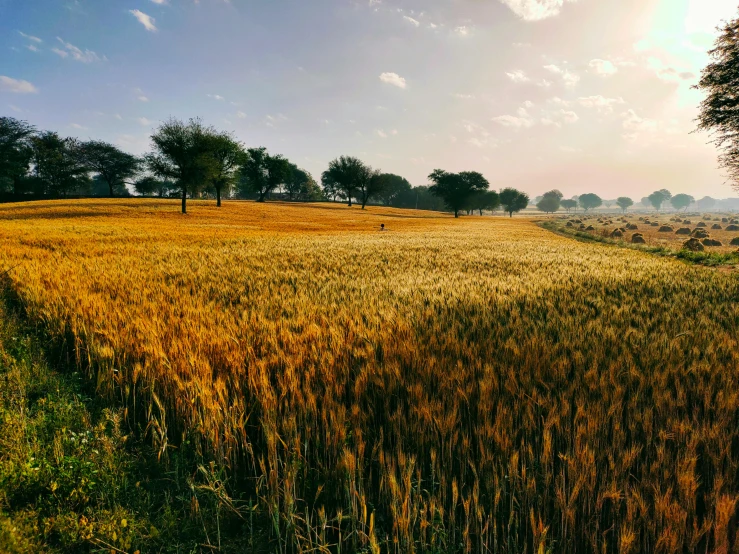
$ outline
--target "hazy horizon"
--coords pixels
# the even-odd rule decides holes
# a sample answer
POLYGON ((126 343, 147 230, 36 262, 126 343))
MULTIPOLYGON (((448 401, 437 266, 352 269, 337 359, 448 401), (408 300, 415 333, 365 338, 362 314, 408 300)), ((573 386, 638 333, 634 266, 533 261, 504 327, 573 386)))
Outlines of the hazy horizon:
POLYGON ((262 146, 283 154, 318 178, 331 158, 353 154, 379 169, 405 176, 413 185, 425 185, 432 169, 482 171, 495 189, 513 185, 534 197, 556 187, 568 197, 592 191, 607 199, 625 195, 636 200, 659 188, 695 196, 737 197, 717 168, 716 151, 705 134, 691 134, 702 94, 692 89, 707 59, 717 23, 738 13, 736 0, 626 0, 617 4, 589 0, 488 0, 484 1, 418 0, 381 0, 259 3, 234 0, 116 0, 100 5, 89 0, 71 0, 62 4, 46 0, 23 4, 0 0, 0 48, 6 53, 0 62, 0 112, 64 135, 105 139, 139 155, 148 149, 151 130, 167 117, 202 117, 206 123, 234 132, 247 146, 262 146))

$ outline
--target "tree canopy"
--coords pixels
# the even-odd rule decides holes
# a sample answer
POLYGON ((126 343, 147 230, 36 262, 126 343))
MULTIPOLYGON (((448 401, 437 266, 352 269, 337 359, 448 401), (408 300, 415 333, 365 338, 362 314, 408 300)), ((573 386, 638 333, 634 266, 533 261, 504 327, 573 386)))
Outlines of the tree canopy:
POLYGON ((525 209, 528 205, 529 201, 529 196, 526 194, 514 188, 504 188, 499 195, 501 205, 510 218, 513 214, 525 209))
POLYGON ((459 212, 464 209, 473 195, 480 192, 485 191, 489 188, 489 183, 480 172, 469 172, 453 173, 438 169, 432 172, 429 176, 429 181, 433 183, 429 190, 433 194, 441 198, 449 209, 454 212, 455 218, 459 216, 459 212))
POLYGON ((621 208, 624 213, 628 210, 629 207, 633 206, 634 203, 632 199, 628 197, 618 197, 616 200, 616 204, 621 208))
POLYGON ((539 210, 548 213, 554 213, 560 209, 563 195, 560 191, 555 189, 544 194, 536 205, 539 210))
POLYGON ((327 170, 322 173, 322 185, 327 196, 335 198, 337 196, 342 197, 348 201, 348 205, 351 206, 353 198, 357 196, 360 186, 360 181, 367 169, 364 163, 356 157, 346 156, 342 156, 330 162, 327 170))
POLYGON ((242 144, 235 139, 230 133, 224 132, 208 133, 206 140, 206 154, 208 173, 208 178, 216 193, 217 207, 221 206, 222 193, 228 194, 234 185, 239 171, 248 158, 242 144))
POLYGON ((597 194, 591 193, 580 195, 579 200, 579 204, 586 212, 592 209, 596 209, 601 206, 603 202, 601 198, 597 194))
POLYGON ((27 175, 33 154, 31 139, 36 130, 27 122, 8 117, 0 117, 0 191, 12 191, 18 193, 21 180, 27 175))
POLYGON ((670 192, 665 189, 661 189, 650 194, 647 198, 648 202, 658 211, 660 210, 663 203, 670 200, 672 196, 670 192))
POLYGON ((709 132, 715 145, 719 150, 719 164, 727 173, 729 180, 733 181, 735 188, 739 185, 739 96, 736 92, 739 88, 739 18, 723 24, 715 41, 713 49, 709 51, 710 63, 703 69, 700 81, 695 87, 706 94, 705 99, 701 102, 699 115, 697 119, 699 130, 709 132))
POLYGON ((80 143, 76 139, 60 137, 57 133, 47 131, 31 138, 32 152, 32 160, 35 176, 42 193, 49 196, 65 197, 72 193, 85 191, 90 185, 90 168, 84 163, 80 154, 80 143))
POLYGON ((677 194, 670 199, 672 206, 677 210, 686 209, 695 201, 694 197, 686 194, 677 194))
POLYGON ((92 140, 79 144, 79 154, 83 163, 94 172, 107 184, 109 191, 109 196, 113 197, 126 191, 126 183, 138 173, 143 164, 142 160, 128 153, 109 143, 102 141, 92 140))
POLYGON ((575 199, 563 199, 560 203, 563 208, 569 213, 570 211, 578 206, 578 201, 575 199))
POLYGON ((716 205, 716 201, 713 197, 706 196, 697 201, 697 205, 699 209, 704 210, 710 210, 716 205))

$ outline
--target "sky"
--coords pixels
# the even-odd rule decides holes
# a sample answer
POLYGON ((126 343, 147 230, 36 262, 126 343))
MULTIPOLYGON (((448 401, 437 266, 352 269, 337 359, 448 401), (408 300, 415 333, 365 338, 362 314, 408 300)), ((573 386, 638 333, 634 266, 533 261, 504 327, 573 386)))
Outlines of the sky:
POLYGON ((404 176, 414 185, 425 185, 433 169, 482 171, 495 189, 514 186, 534 196, 556 187, 567 196, 593 191, 606 198, 628 195, 638 199, 660 188, 696 196, 733 197, 737 195, 717 168, 716 152, 707 135, 693 133, 701 93, 694 89, 721 20, 736 17, 739 0, 110 0, 0 0, 0 114, 27 120, 40 129, 56 130, 63 135, 106 140, 138 155, 148 151, 152 131, 165 119, 198 117, 220 129, 232 131, 247 147, 264 146, 291 159, 319 179, 331 158, 353 154, 378 169, 404 176))

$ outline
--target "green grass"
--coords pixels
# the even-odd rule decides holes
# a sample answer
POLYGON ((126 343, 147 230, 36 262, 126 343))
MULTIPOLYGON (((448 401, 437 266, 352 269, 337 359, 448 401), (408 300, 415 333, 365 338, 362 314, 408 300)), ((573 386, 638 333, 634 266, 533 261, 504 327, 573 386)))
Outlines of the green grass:
POLYGON ((7 290, 0 292, 0 554, 33 553, 126 552, 260 552, 258 535, 253 533, 255 517, 246 502, 239 503, 228 496, 227 483, 217 468, 184 451, 172 453, 166 462, 157 460, 153 452, 126 428, 122 411, 97 404, 80 373, 57 369, 50 361, 58 358, 58 350, 50 347, 42 335, 24 325, 20 312, 12 310, 7 290))
POLYGON ((712 252, 695 252, 683 249, 675 250, 664 247, 632 244, 625 241, 602 236, 594 233, 581 231, 565 227, 565 220, 548 220, 538 222, 541 227, 550 231, 585 242, 594 242, 632 249, 660 256, 676 258, 690 263, 712 267, 729 266, 739 264, 739 254, 732 252, 728 253, 712 252))

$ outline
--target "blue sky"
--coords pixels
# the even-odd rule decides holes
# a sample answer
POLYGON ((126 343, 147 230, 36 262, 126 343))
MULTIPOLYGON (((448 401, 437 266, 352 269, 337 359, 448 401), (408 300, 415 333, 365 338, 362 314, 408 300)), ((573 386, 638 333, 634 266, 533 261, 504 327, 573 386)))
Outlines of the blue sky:
POLYGON ((319 178, 328 161, 341 154, 357 155, 376 167, 406 176, 414 184, 426 184, 426 176, 435 168, 482 171, 496 188, 511 185, 535 194, 557 187, 567 195, 595 191, 608 198, 628 194, 638 198, 660 187, 701 196, 735 196, 716 168, 715 152, 705 137, 691 133, 700 95, 690 88, 703 68, 715 23, 736 13, 736 0, 623 0, 619 2, 551 0, 199 0, 0 0, 0 112, 67 135, 102 138, 138 154, 147 150, 152 129, 166 117, 200 117, 219 128, 233 131, 248 146, 265 146, 292 159, 319 178))

